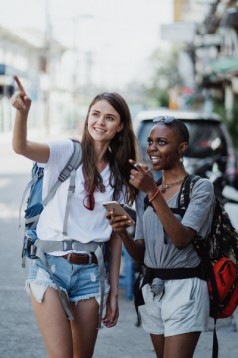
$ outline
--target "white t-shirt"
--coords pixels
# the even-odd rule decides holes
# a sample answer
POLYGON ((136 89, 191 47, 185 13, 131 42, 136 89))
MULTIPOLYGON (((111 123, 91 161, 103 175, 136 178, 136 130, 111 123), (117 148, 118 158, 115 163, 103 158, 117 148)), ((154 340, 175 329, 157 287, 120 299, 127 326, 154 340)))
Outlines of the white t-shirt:
MULTIPOLYGON (((82 165, 76 170, 75 191, 71 200, 69 214, 67 229, 68 238, 78 241, 82 243, 87 243, 92 241, 101 242, 109 241, 112 230, 108 220, 105 217, 106 211, 102 205, 103 202, 112 200, 113 188, 109 185, 110 171, 109 165, 107 165, 101 174, 106 191, 103 193, 97 190, 94 192, 95 202, 95 207, 93 211, 86 209, 83 204, 83 200, 87 194, 84 188, 84 180, 82 172, 82 165)), ((40 217, 37 227, 37 235, 40 240, 55 240, 60 241, 64 239, 63 234, 63 226, 67 196, 69 185, 69 179, 68 179, 60 185, 54 196, 45 207, 40 217)), ((73 142, 69 139, 58 141, 52 141, 48 143, 50 150, 50 156, 48 162, 44 165, 45 169, 43 184, 43 191, 42 195, 43 199, 57 179, 59 174, 66 164, 73 152, 73 142)), ((125 197, 122 192, 118 201, 124 204, 125 197)))

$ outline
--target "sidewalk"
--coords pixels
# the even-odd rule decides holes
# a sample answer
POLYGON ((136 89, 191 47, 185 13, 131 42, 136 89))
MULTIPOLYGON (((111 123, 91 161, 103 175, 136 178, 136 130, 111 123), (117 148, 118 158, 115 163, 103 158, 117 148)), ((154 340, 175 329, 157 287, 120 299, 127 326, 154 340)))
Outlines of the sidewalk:
MULTIPOLYGON (((135 327, 136 319, 136 315, 133 302, 125 298, 125 293, 123 289, 120 289, 120 300, 119 298, 120 315, 118 323, 116 327, 109 329, 104 328, 100 330, 93 358, 155 358, 155 354, 153 350, 149 335, 140 327, 135 327)), ((232 318, 217 320, 217 332, 219 347, 219 358, 234 358, 237 356, 238 348, 238 337, 235 325, 232 318)), ((210 318, 209 331, 202 333, 193 358, 212 358, 213 330, 214 321, 210 318)))
MULTIPOLYGON (((232 318, 233 320, 236 331, 238 332, 238 306, 233 314, 232 318)), ((237 338, 238 340, 238 335, 237 338)))

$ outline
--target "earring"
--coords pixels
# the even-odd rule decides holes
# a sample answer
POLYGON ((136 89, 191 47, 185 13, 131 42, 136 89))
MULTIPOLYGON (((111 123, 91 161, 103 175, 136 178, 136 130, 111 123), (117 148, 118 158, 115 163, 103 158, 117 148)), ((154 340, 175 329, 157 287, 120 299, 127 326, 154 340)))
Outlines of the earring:
POLYGON ((180 153, 179 160, 180 163, 183 163, 183 153, 180 153))

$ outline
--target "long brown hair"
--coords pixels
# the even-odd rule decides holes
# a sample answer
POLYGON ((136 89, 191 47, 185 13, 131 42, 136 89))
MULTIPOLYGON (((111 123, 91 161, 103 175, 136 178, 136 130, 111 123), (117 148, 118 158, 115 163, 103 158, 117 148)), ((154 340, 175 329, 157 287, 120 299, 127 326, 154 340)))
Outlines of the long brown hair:
POLYGON ((121 122, 123 123, 123 129, 119 132, 115 136, 111 141, 107 153, 108 160, 111 171, 110 184, 114 189, 113 196, 113 200, 118 200, 123 186, 124 184, 126 188, 126 199, 129 204, 132 204, 135 198, 137 191, 129 182, 131 166, 129 159, 137 161, 138 153, 139 153, 137 141, 133 129, 132 119, 129 108, 125 100, 120 94, 104 92, 104 93, 99 94, 94 98, 89 106, 87 116, 85 121, 82 139, 83 165, 83 172, 85 180, 85 190, 89 193, 93 193, 96 188, 102 192, 105 190, 101 176, 96 167, 94 152, 93 140, 88 130, 88 118, 91 107, 97 102, 103 100, 107 101, 119 113, 121 122))

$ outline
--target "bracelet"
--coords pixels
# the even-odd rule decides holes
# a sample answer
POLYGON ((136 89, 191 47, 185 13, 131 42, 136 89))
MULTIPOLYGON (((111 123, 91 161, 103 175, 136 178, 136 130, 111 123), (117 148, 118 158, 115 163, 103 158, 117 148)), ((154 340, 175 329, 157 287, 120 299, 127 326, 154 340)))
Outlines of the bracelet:
POLYGON ((158 186, 158 188, 154 194, 153 194, 151 198, 149 198, 149 202, 150 202, 154 201, 156 197, 160 194, 160 189, 158 186))

